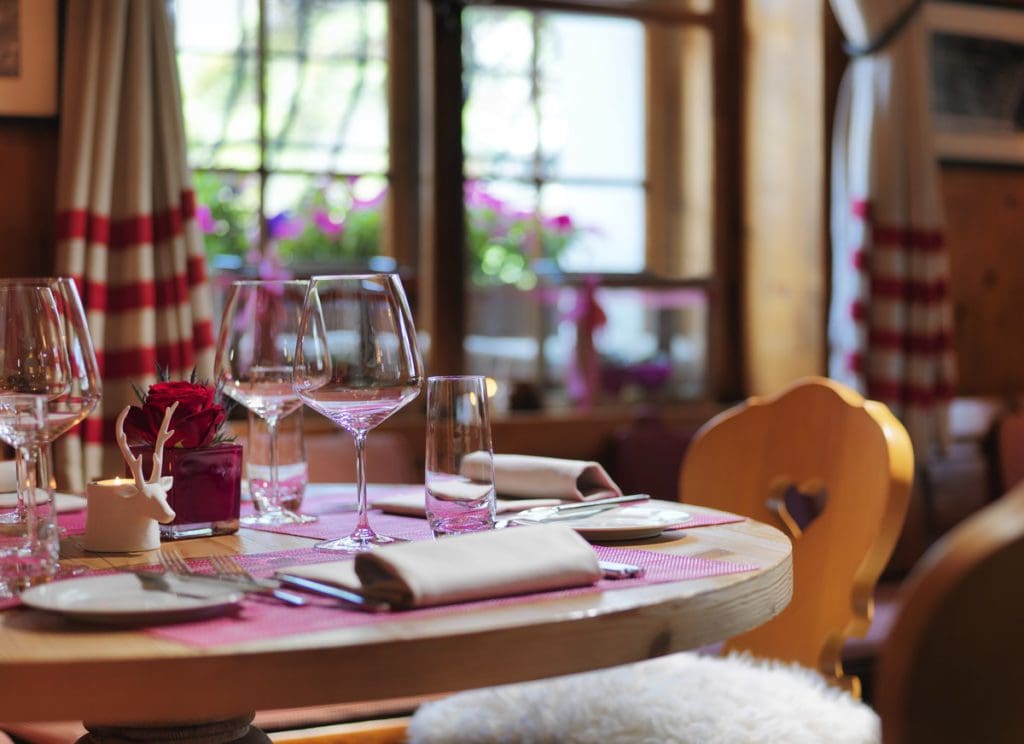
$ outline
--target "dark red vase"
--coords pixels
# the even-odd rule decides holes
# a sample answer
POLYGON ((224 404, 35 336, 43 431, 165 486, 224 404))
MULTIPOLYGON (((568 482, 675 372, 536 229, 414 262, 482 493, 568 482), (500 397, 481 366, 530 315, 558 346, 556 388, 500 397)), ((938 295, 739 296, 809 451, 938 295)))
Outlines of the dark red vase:
MULTIPOLYGON (((240 513, 243 447, 239 444, 226 443, 204 448, 164 448, 162 475, 173 477, 173 483, 168 495, 168 502, 176 515, 172 523, 160 525, 161 540, 173 540, 235 533, 238 529, 240 513)), ((145 445, 136 445, 131 448, 134 453, 143 455, 144 472, 148 475, 152 466, 152 449, 145 445)))

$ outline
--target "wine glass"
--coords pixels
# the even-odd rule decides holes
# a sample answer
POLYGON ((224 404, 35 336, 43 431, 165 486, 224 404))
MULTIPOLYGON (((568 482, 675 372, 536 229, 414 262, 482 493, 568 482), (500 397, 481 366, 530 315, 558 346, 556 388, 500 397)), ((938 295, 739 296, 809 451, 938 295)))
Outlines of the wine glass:
POLYGON ((47 402, 42 430, 39 434, 40 441, 38 486, 47 491, 49 500, 54 498, 55 483, 52 449, 52 442, 86 418, 96 407, 102 395, 101 378, 86 315, 74 280, 67 277, 35 278, 0 279, 0 286, 49 287, 53 292, 62 337, 67 359, 69 377, 67 390, 61 395, 52 396, 47 402))
POLYGON ((70 392, 70 370, 58 302, 51 282, 30 281, 0 281, 0 438, 17 450, 18 501, 15 510, 16 518, 0 531, 0 592, 12 593, 40 580, 49 580, 58 569, 59 535, 52 501, 48 510, 37 508, 36 472, 48 483, 49 475, 44 458, 38 457, 44 442, 48 404, 70 392))
POLYGON ((263 496, 253 496, 258 513, 241 518, 242 525, 275 525, 314 522, 316 517, 296 513, 285 508, 281 502, 277 441, 277 422, 303 405, 292 386, 293 366, 299 320, 308 283, 303 280, 251 280, 234 282, 229 291, 222 320, 214 369, 224 394, 237 401, 266 422, 269 442, 269 482, 263 496))
POLYGON ((303 309, 295 358, 294 386, 302 401, 351 434, 355 439, 358 510, 357 525, 351 535, 317 544, 318 549, 351 553, 365 551, 373 546, 395 542, 400 539, 377 534, 368 523, 364 449, 367 433, 417 396, 423 381, 423 366, 407 301, 398 276, 391 273, 339 276, 316 276, 310 281, 303 309))

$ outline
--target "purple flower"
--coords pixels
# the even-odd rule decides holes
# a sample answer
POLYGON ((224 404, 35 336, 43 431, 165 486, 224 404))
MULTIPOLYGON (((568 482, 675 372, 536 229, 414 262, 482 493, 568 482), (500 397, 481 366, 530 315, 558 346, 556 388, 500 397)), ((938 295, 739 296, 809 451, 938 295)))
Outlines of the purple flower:
POLYGON ((482 208, 491 209, 499 213, 504 213, 506 210, 506 203, 502 200, 489 194, 484 187, 479 181, 467 181, 465 188, 465 197, 466 205, 472 208, 482 208))
POLYGON ((268 237, 271 239, 289 239, 298 237, 302 233, 304 226, 303 221, 299 218, 294 218, 286 211, 278 214, 268 219, 267 224, 268 237))
POLYGON ((562 214, 554 217, 545 217, 542 223, 545 229, 549 229, 562 234, 573 232, 574 227, 573 222, 570 216, 566 214, 562 214))
POLYGON ((324 235, 333 237, 339 236, 344 232, 345 226, 344 221, 334 222, 327 211, 323 209, 317 209, 313 214, 313 221, 316 226, 324 235))
POLYGON ((198 225, 204 234, 210 234, 215 232, 217 228, 217 224, 212 215, 211 209, 206 204, 198 204, 196 207, 195 217, 198 225))

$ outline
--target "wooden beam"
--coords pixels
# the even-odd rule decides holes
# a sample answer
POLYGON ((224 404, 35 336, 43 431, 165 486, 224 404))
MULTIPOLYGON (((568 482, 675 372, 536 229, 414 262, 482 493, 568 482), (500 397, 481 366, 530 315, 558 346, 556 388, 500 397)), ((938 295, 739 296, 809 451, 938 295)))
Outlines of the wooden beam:
POLYGON ((421 14, 420 65, 422 100, 420 112, 422 142, 430 144, 421 149, 421 182, 422 248, 419 265, 420 326, 430 333, 430 346, 425 360, 428 374, 459 374, 465 371, 463 341, 466 330, 465 212, 463 193, 462 107, 462 33, 460 5, 456 2, 420 0, 417 8, 421 14))

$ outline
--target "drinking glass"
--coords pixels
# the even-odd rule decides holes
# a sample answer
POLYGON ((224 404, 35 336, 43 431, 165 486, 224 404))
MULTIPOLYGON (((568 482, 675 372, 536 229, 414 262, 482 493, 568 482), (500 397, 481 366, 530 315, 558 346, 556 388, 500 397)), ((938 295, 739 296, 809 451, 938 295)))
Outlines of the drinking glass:
POLYGON ((50 475, 45 458, 39 457, 46 440, 47 411, 50 402, 59 400, 71 391, 68 355, 56 291, 50 281, 8 281, 0 282, 0 438, 17 450, 18 499, 13 515, 0 531, 0 595, 11 595, 38 581, 50 579, 58 569, 59 537, 53 500, 44 505, 37 498, 36 482, 37 470, 42 482, 48 484, 50 475))
MULTIPOLYGON (((279 420, 276 430, 276 461, 278 469, 278 491, 280 503, 286 509, 296 512, 300 509, 308 483, 308 468, 304 436, 303 408, 279 420)), ((253 503, 258 511, 264 511, 268 506, 267 496, 270 483, 270 452, 268 427, 265 421, 250 411, 245 459, 246 474, 253 503)))
POLYGON ((393 274, 364 274, 358 275, 313 277, 309 284, 299 329, 299 340, 295 355, 294 388, 304 403, 353 435, 355 443, 358 510, 357 524, 351 535, 317 544, 318 549, 352 553, 365 551, 373 546, 395 542, 400 539, 376 533, 369 525, 364 457, 364 449, 367 433, 418 396, 423 379, 422 364, 411 314, 399 278, 393 274))
POLYGON ((425 511, 434 536, 493 529, 495 521, 495 493, 491 436, 487 409, 488 405, 485 378, 481 376, 441 376, 428 378, 425 465, 425 511), (472 461, 474 465, 469 476, 464 464, 472 461))
POLYGON ((229 291, 221 324, 214 369, 224 394, 239 402, 266 422, 268 438, 269 479, 262 510, 239 520, 245 525, 275 525, 314 522, 318 518, 289 510, 282 505, 278 462, 277 427, 279 420, 301 407, 302 402, 292 387, 292 379, 298 327, 308 282, 301 280, 253 280, 233 282, 229 291))

